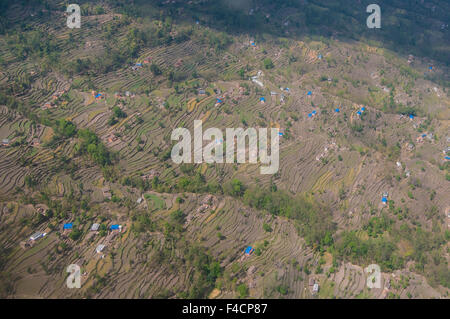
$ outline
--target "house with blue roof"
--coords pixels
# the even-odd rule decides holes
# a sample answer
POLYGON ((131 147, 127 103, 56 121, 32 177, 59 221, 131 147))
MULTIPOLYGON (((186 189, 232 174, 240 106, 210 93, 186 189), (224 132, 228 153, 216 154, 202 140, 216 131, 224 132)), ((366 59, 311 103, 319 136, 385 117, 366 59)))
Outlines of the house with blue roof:
POLYGON ((249 255, 255 250, 251 247, 253 246, 248 246, 245 250, 245 254, 248 255, 249 255))
POLYGON ((340 110, 341 109, 337 108, 335 110, 336 113, 340 112, 340 110))
POLYGON ((260 100, 261 103, 265 103, 265 101, 266 101, 264 97, 261 97, 260 100))
POLYGON ((387 201, 387 197, 383 196, 381 201, 382 201, 383 204, 386 204, 388 200, 387 201))
POLYGON ((357 111, 357 114, 360 115, 363 113, 361 111, 357 111))
POLYGON ((310 96, 312 95, 312 92, 310 91, 308 91, 307 95, 310 96))
POLYGON ((69 230, 73 228, 73 223, 66 223, 63 225, 63 229, 65 230, 69 230))

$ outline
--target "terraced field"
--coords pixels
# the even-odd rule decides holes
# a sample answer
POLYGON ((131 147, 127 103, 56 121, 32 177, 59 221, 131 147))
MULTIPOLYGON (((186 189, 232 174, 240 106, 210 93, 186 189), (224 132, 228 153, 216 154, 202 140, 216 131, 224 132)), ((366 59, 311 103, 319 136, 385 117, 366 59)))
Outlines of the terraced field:
POLYGON ((39 9, 39 17, 29 6, 12 5, 7 12, 9 31, 0 33, 0 203, 0 297, 79 298, 207 298, 237 298, 449 298, 449 244, 447 216, 450 205, 448 152, 450 95, 445 81, 448 65, 419 56, 410 64, 407 57, 375 42, 341 39, 245 32, 233 32, 207 23, 206 15, 197 25, 186 12, 171 20, 155 14, 166 7, 148 7, 154 18, 134 17, 108 4, 100 15, 90 3, 86 7, 86 31, 64 27, 62 5, 51 2, 48 9, 39 9), (260 163, 175 164, 170 157, 173 144, 170 136, 175 128, 186 128, 193 133, 195 120, 202 120, 203 133, 207 128, 257 128, 276 127, 280 129, 280 165, 276 175, 260 175, 260 163), (382 264, 382 288, 368 289, 364 269, 371 263, 382 264), (68 264, 81 266, 82 289, 68 289, 65 284, 68 264), (28 239, 35 232, 47 233, 38 240, 28 239), (63 229, 65 223, 74 223, 71 232, 63 229), (249 256, 243 252, 249 245, 255 249, 249 256), (101 223, 100 229, 91 231, 92 223, 101 223), (240 295, 242 285, 249 289, 246 296, 240 295), (361 252, 376 247, 374 255, 361 252), (312 282, 319 284, 319 292, 314 292, 312 282), (32 41, 38 35, 43 47, 32 41), (121 231, 110 228, 120 223, 121 231))

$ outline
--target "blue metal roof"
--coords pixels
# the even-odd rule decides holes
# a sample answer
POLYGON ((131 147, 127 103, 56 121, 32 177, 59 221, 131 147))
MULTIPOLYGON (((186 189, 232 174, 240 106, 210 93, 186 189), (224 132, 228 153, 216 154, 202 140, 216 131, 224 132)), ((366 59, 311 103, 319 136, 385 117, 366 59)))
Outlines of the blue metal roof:
POLYGON ((67 223, 63 225, 63 229, 72 229, 73 225, 73 223, 67 223))

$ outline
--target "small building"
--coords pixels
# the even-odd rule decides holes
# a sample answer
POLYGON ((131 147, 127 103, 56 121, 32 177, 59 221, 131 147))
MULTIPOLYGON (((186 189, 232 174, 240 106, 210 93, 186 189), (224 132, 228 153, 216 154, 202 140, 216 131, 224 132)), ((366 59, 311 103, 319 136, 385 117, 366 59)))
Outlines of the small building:
POLYGON ((313 286, 313 291, 312 289, 313 293, 318 293, 319 289, 319 287, 318 283, 315 283, 313 286))
POLYGON ((139 197, 136 202, 137 204, 141 204, 143 200, 143 198, 141 197, 139 197))
POLYGON ((10 140, 8 139, 3 139, 2 141, 2 145, 5 146, 9 146, 10 142, 10 140))
POLYGON ((360 115, 363 113, 361 111, 357 111, 357 115, 361 116, 360 115))
POLYGON ((63 230, 71 230, 73 227, 73 223, 65 223, 63 226, 63 230))
POLYGON ((34 147, 36 147, 40 146, 40 142, 39 138, 33 138, 32 143, 31 141, 31 145, 34 147))
POLYGON ((174 65, 177 69, 178 68, 182 66, 183 64, 183 60, 182 59, 178 59, 174 65))
POLYGON ((33 241, 35 241, 45 236, 46 234, 47 233, 43 233, 39 231, 35 233, 30 236, 30 240, 33 241))
POLYGON ((120 232, 122 228, 122 225, 116 224, 112 225, 111 224, 110 229, 111 231, 118 230, 120 232))
POLYGON ((310 278, 309 281, 309 286, 313 286, 315 283, 315 282, 314 278, 310 278))
POLYGON ((91 231, 98 231, 98 230, 100 226, 100 224, 96 223, 94 223, 91 227, 91 231))
POLYGON ((43 110, 50 109, 53 107, 53 103, 49 102, 46 102, 42 108, 43 110))
POLYGON ((307 93, 308 96, 311 96, 312 94, 311 90, 310 92, 309 90, 307 93))
POLYGON ((206 91, 203 89, 199 89, 198 91, 198 95, 206 95, 206 91))
POLYGON ((387 201, 387 199, 388 198, 383 196, 381 201, 382 201, 383 204, 387 204, 388 199, 387 201))
POLYGON ((112 197, 109 187, 104 187, 103 189, 102 187, 102 192, 104 197, 108 199, 111 199, 112 197))
POLYGON ((266 101, 264 97, 261 97, 260 100, 261 103, 265 103, 265 101, 266 101))
POLYGON ((252 254, 254 250, 252 247, 253 246, 248 246, 245 250, 245 254, 248 256, 252 254))
POLYGON ((338 109, 337 107, 335 110, 336 113, 339 113, 340 111, 339 107, 338 109))
POLYGON ((102 252, 105 247, 105 246, 104 244, 100 244, 96 247, 96 251, 98 254, 102 252))

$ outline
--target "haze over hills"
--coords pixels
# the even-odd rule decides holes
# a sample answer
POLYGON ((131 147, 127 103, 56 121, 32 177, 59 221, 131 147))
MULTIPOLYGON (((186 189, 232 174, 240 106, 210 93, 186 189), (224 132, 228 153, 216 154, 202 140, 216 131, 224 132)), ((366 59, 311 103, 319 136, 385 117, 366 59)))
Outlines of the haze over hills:
POLYGON ((449 298, 450 180, 450 101, 449 86, 450 38, 448 1, 376 1, 381 8, 381 29, 369 29, 366 24, 368 1, 188 1, 77 1, 81 9, 81 29, 67 27, 67 2, 49 1, 0 2, 0 247, 0 297, 7 298, 449 298), (262 163, 174 163, 172 156, 174 129, 185 128, 194 136, 195 120, 201 120, 203 131, 216 127, 225 134, 214 142, 225 149, 230 142, 225 135, 226 128, 279 128, 279 168, 275 174, 261 174, 262 163), (368 288, 365 268, 372 263, 381 266, 380 288, 368 288), (73 263, 81 268, 81 289, 67 288, 67 267, 73 263))

